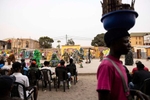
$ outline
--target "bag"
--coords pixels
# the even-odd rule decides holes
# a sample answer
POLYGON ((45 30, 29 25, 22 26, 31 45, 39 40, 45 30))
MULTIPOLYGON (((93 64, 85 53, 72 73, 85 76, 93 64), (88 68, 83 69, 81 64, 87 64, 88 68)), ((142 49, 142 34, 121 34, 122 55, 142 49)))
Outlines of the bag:
POLYGON ((120 75, 122 80, 123 85, 125 93, 130 91, 130 95, 127 96, 127 99, 130 100, 137 100, 136 98, 138 98, 138 100, 145 100, 150 100, 150 97, 147 95, 138 90, 131 89, 129 90, 125 81, 123 75, 121 71, 118 67, 114 62, 114 61, 109 58, 104 58, 104 60, 109 60, 114 66, 120 75))

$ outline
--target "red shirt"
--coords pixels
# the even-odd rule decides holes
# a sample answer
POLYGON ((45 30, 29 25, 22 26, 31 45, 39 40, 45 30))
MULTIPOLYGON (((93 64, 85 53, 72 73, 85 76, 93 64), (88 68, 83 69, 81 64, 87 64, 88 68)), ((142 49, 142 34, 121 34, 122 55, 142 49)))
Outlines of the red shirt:
MULTIPOLYGON (((137 70, 138 72, 138 68, 136 67, 132 69, 132 74, 136 72, 137 70)), ((148 71, 150 70, 146 67, 144 67, 145 72, 146 71, 148 71)))
MULTIPOLYGON (((125 96, 129 95, 129 92, 125 93, 123 86, 123 83, 120 75, 112 63, 108 60, 103 60, 99 66, 98 70, 97 71, 97 81, 98 79, 97 86, 97 90, 106 90, 110 91, 110 96, 111 100, 127 100, 127 97, 125 96)), ((106 56, 109 58, 114 61, 121 71, 127 84, 127 77, 125 69, 123 66, 121 61, 109 55, 110 56, 106 56)))

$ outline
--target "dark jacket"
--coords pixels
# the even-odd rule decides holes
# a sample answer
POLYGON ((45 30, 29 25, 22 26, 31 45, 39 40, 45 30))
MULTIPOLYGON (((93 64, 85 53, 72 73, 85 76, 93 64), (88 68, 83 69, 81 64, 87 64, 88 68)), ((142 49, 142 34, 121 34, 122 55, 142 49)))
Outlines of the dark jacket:
POLYGON ((145 79, 150 78, 150 72, 144 70, 140 70, 136 72, 133 74, 133 82, 135 86, 135 89, 140 89, 140 88, 142 85, 145 79))

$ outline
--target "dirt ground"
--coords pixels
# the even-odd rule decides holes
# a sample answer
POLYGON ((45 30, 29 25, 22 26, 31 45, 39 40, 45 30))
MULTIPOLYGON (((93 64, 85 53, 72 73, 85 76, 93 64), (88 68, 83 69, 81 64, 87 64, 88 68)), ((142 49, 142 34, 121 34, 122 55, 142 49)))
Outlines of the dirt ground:
POLYGON ((53 85, 52 84, 52 89, 53 90, 49 91, 48 87, 46 91, 42 91, 41 85, 40 83, 39 89, 38 100, 98 100, 96 89, 97 80, 96 79, 96 75, 81 75, 79 76, 78 77, 79 81, 78 81, 76 85, 75 86, 72 82, 72 87, 71 85, 70 89, 67 89, 66 87, 66 92, 63 91, 63 87, 61 87, 56 91, 53 85))

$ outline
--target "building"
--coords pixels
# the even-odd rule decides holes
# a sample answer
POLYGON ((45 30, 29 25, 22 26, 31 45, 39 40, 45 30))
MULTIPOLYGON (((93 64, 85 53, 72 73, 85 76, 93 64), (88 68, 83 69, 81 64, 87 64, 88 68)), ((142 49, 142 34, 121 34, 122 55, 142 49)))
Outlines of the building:
POLYGON ((146 33, 148 34, 144 36, 144 45, 150 45, 150 33, 146 33))
POLYGON ((6 41, 9 43, 10 43, 10 48, 6 48, 9 49, 38 49, 39 47, 39 42, 36 40, 35 40, 28 38, 8 38, 3 40, 6 41))
POLYGON ((130 42, 131 40, 131 45, 134 49, 134 58, 144 58, 144 59, 148 57, 149 55, 150 57, 150 32, 137 32, 135 33, 131 33, 130 35, 131 37, 130 42))
POLYGON ((131 38, 130 41, 131 39, 131 45, 133 46, 137 46, 146 45, 150 44, 150 32, 138 32, 134 33, 132 33, 130 34, 131 38))
POLYGON ((0 41, 0 50, 1 50, 5 49, 7 44, 8 44, 8 42, 1 40, 0 41))

